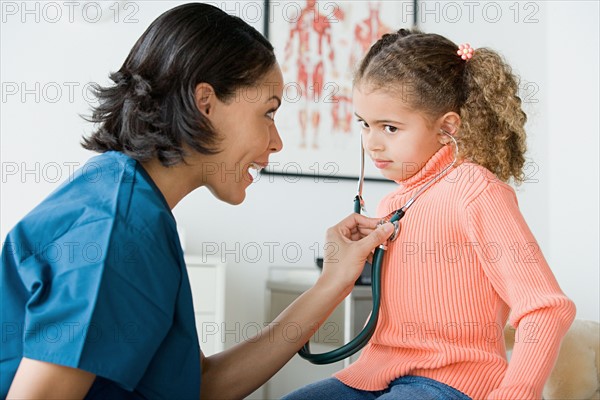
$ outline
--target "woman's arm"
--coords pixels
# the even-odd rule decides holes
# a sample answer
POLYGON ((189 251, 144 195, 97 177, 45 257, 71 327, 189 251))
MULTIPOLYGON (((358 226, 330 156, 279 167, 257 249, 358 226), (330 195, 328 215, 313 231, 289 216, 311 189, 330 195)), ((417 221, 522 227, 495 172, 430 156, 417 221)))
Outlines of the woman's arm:
POLYGON ((326 247, 335 249, 334 254, 325 254, 323 273, 315 285, 304 293, 277 317, 273 322, 254 337, 227 350, 209 357, 202 356, 202 377, 201 398, 239 399, 251 393, 263 384, 288 362, 316 331, 337 306, 351 291, 364 266, 366 258, 374 248, 387 240, 393 230, 392 224, 385 224, 381 229, 375 229, 378 220, 365 217, 354 213, 327 231, 326 241, 335 245, 326 247), (290 340, 286 331, 290 326, 294 326, 294 336, 298 336, 297 340, 290 340))
POLYGON ((95 375, 86 371, 26 358, 22 358, 8 393, 7 399, 83 399, 86 395, 95 379, 95 375))

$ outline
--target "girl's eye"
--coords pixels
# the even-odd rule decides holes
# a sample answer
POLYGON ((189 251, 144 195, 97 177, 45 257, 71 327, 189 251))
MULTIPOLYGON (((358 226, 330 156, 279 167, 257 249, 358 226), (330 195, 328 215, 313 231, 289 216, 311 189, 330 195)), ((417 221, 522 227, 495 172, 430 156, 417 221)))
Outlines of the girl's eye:
POLYGON ((360 125, 362 129, 368 129, 369 127, 369 125, 363 120, 357 120, 360 125))
POLYGON ((398 128, 393 126, 388 125, 384 126, 385 133, 395 134, 398 130, 398 128))

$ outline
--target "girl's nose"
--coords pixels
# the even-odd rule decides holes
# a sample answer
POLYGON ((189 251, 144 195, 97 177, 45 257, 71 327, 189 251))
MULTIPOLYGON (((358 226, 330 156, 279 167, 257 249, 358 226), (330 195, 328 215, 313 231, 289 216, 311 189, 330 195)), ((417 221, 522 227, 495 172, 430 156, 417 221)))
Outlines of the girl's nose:
POLYGON ((383 135, 381 135, 376 132, 371 132, 367 133, 364 133, 362 138, 364 149, 370 152, 379 151, 384 149, 383 135))

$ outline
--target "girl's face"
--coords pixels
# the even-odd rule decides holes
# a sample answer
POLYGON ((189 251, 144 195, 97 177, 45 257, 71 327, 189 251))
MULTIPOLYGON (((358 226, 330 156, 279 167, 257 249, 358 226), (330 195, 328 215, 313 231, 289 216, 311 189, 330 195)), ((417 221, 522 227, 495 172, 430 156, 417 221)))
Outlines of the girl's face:
POLYGON ((275 113, 281 104, 283 92, 283 79, 279 66, 275 65, 255 87, 239 89, 233 99, 226 103, 220 101, 213 95, 199 101, 199 108, 209 120, 222 140, 219 145, 220 153, 208 156, 202 156, 202 161, 197 166, 202 181, 201 185, 206 187, 220 200, 236 205, 241 203, 245 199, 246 189, 253 181, 251 173, 257 176, 257 170, 264 168, 268 164, 270 155, 281 150, 283 145, 274 121, 275 113))
POLYGON ((401 98, 395 97, 381 90, 373 91, 364 86, 356 85, 353 92, 353 104, 361 129, 364 150, 371 158, 384 177, 397 182, 405 180, 416 174, 425 164, 442 146, 440 139, 440 127, 436 124, 428 125, 424 116, 417 112, 410 110, 407 105, 401 98))

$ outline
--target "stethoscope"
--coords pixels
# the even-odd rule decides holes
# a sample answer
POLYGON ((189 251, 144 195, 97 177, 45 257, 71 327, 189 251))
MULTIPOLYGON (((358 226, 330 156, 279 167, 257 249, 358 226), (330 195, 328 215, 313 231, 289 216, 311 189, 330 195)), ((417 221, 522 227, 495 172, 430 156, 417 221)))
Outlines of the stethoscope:
MULTIPOLYGON (((311 354, 308 341, 298 352, 300 356, 314 364, 327 364, 336 362, 352 356, 366 345, 374 333, 378 321, 381 293, 381 269, 385 252, 387 248, 387 242, 375 249, 371 267, 371 285, 373 305, 369 319, 359 334, 351 341, 339 348, 325 353, 317 354, 311 354)), ((446 172, 456 164, 459 150, 457 140, 448 132, 442 129, 441 133, 448 136, 454 144, 454 157, 453 161, 433 177, 410 198, 403 206, 384 217, 379 223, 383 224, 389 222, 394 225, 394 231, 388 241, 393 241, 398 237, 400 230, 400 221, 404 216, 406 212, 420 195, 443 176, 446 172)), ((354 212, 360 214, 361 210, 366 212, 365 205, 362 194, 364 179, 365 154, 361 136, 361 170, 357 193, 354 199, 354 212)))

